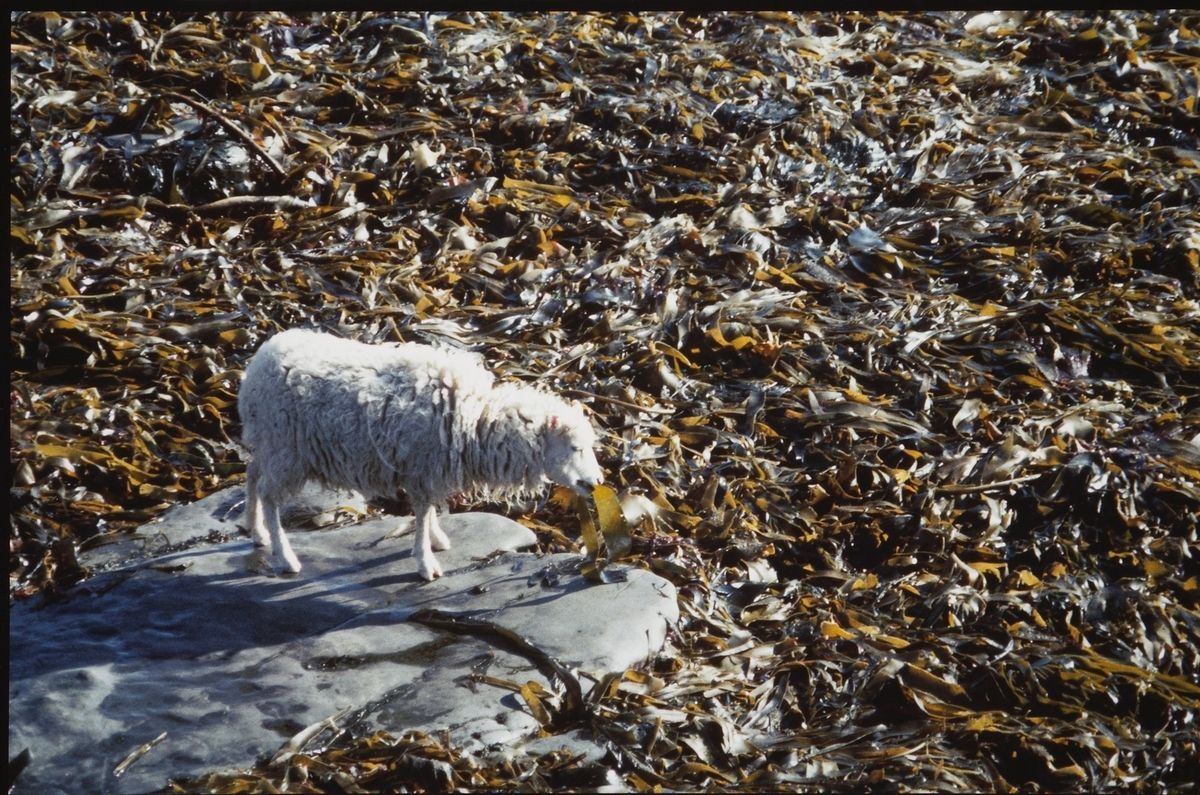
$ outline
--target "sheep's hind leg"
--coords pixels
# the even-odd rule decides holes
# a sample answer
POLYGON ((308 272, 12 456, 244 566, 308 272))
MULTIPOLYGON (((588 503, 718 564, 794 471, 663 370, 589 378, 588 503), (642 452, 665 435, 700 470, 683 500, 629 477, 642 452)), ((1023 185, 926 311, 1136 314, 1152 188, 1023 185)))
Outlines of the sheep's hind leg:
POLYGON ((443 504, 436 507, 432 514, 432 520, 430 531, 431 546, 434 551, 443 551, 451 548, 450 540, 441 527, 438 518, 438 508, 440 508, 440 513, 444 514, 448 513, 447 505, 443 504))
POLYGON ((278 505, 277 501, 263 499, 263 507, 267 526, 270 532, 273 554, 275 565, 293 573, 298 573, 301 569, 301 564, 294 552, 281 525, 278 505))
POLYGON ((248 466, 246 471, 244 516, 255 547, 266 547, 271 543, 264 519, 263 503, 258 488, 258 465, 252 461, 248 466))
POLYGON ((431 542, 432 529, 436 526, 436 505, 414 500, 416 531, 416 537, 414 542, 413 555, 416 561, 419 575, 425 580, 431 581, 443 575, 443 570, 433 554, 431 542))

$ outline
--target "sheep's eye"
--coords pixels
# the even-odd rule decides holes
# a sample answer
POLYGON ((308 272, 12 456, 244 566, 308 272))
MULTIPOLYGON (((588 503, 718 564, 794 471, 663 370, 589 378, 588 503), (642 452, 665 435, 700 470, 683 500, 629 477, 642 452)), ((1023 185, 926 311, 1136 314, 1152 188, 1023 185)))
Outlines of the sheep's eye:
POLYGON ((572 446, 572 452, 577 453, 583 452, 583 448, 580 446, 572 446))

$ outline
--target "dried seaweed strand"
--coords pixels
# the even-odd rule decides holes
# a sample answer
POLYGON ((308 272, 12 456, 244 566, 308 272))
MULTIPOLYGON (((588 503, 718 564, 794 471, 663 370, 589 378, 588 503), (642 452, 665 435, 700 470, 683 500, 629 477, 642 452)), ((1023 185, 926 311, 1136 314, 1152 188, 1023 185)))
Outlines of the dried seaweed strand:
POLYGON ((566 692, 566 701, 563 716, 571 721, 582 717, 586 709, 579 680, 558 660, 515 632, 494 622, 434 609, 422 609, 411 615, 408 620, 434 628, 479 637, 498 638, 512 645, 518 653, 530 660, 545 674, 559 679, 566 692))
POLYGON ((115 778, 121 777, 133 764, 144 756, 157 745, 161 743, 169 735, 165 730, 153 739, 140 745, 132 751, 113 769, 112 774, 115 778))
POLYGON ((197 206, 192 210, 198 215, 220 215, 230 210, 245 209, 263 206, 281 210, 302 210, 313 206, 310 202, 291 196, 284 195, 278 196, 260 196, 248 195, 246 196, 234 196, 218 200, 197 206))
POLYGON ((656 407, 641 406, 630 402, 586 391, 571 389, 566 389, 563 393, 571 397, 584 398, 591 400, 596 400, 620 406, 632 410, 665 415, 671 415, 675 413, 675 410, 656 407))
POLYGON ((937 491, 953 494, 962 494, 979 493, 999 489, 1041 478, 1042 474, 1031 474, 989 483, 968 485, 948 484, 940 484, 935 487, 937 491))
POLYGON ((227 130, 238 137, 263 159, 276 175, 282 179, 287 178, 287 172, 245 131, 233 121, 223 114, 206 104, 182 94, 171 91, 163 91, 160 95, 166 98, 185 103, 194 109, 207 115, 220 123, 227 130))

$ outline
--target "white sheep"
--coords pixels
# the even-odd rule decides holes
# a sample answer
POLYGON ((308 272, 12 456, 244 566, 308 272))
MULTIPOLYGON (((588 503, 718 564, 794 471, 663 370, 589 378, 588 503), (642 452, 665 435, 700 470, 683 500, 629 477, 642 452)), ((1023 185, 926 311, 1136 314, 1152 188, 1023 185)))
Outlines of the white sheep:
POLYGON ((237 403, 243 424, 243 443, 250 453, 246 477, 246 500, 250 529, 257 546, 272 545, 275 564, 294 573, 302 568, 280 524, 279 506, 309 480, 358 491, 369 497, 395 497, 402 488, 412 501, 416 525, 414 553, 420 576, 429 581, 443 574, 432 549, 449 549, 449 541, 437 522, 437 509, 459 494, 508 494, 532 491, 550 479, 585 495, 604 478, 594 453, 595 433, 581 407, 527 385, 496 382, 474 354, 412 343, 369 345, 313 331, 296 329, 276 334, 257 351, 247 367, 237 403))

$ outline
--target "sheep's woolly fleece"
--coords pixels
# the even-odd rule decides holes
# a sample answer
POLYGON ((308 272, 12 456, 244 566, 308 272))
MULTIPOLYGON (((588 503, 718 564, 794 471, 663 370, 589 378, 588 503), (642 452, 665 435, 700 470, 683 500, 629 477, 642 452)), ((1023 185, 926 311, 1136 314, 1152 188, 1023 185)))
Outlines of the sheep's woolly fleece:
POLYGON ((402 489, 411 497, 417 522, 416 554, 422 576, 431 579, 441 573, 430 548, 448 548, 448 540, 438 527, 435 510, 457 494, 532 492, 549 479, 583 492, 603 478, 593 452, 595 434, 582 408, 531 386, 497 382, 471 353, 416 344, 368 345, 298 328, 276 335, 257 352, 247 368, 238 403, 243 423, 243 442, 253 458, 247 471, 247 495, 251 528, 257 542, 266 545, 269 534, 277 562, 293 572, 301 568, 279 525, 278 506, 309 479, 372 496, 392 496, 402 489))

